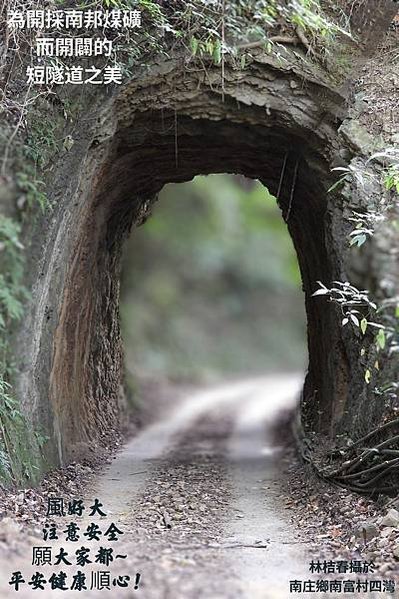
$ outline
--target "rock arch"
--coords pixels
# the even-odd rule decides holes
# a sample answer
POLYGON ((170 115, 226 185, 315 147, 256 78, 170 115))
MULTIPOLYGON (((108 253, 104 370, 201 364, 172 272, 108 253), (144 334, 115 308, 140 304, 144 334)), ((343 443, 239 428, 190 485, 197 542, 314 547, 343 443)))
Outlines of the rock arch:
POLYGON ((47 456, 51 463, 64 463, 88 447, 101 444, 109 430, 118 427, 121 407, 122 351, 118 320, 119 262, 122 244, 132 227, 145 221, 156 195, 167 182, 186 181, 201 173, 238 173, 261 180, 277 197, 295 246, 302 275, 308 322, 309 367, 301 405, 302 425, 308 436, 312 433, 326 437, 358 424, 351 410, 372 412, 353 340, 340 326, 341 315, 335 308, 312 297, 317 281, 345 280, 351 268, 347 240, 349 225, 345 218, 345 199, 339 192, 327 193, 335 179, 330 167, 349 161, 364 150, 344 132, 350 129, 345 97, 335 86, 324 71, 294 53, 285 52, 283 60, 259 50, 244 70, 226 63, 222 82, 219 66, 195 67, 178 55, 158 62, 109 95, 102 93, 84 99, 73 130, 75 145, 56 163, 50 185, 53 210, 46 216, 40 231, 33 234, 30 272, 34 299, 17 341, 22 365, 18 389, 31 420, 40 423, 51 437, 47 456))

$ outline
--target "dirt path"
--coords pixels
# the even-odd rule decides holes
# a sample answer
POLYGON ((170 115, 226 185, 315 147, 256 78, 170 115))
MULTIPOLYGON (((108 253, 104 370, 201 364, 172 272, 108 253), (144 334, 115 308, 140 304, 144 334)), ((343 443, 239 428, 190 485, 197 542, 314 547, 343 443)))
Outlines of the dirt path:
POLYGON ((289 523, 287 514, 282 508, 281 472, 279 468, 279 456, 281 448, 275 447, 270 437, 270 427, 279 411, 292 407, 292 402, 298 392, 298 378, 269 379, 266 385, 259 385, 251 394, 239 411, 235 430, 230 440, 229 455, 234 484, 234 503, 241 512, 241 519, 232 520, 228 527, 231 532, 231 541, 240 544, 235 551, 234 559, 239 566, 241 586, 244 597, 259 598, 286 598, 289 594, 289 579, 303 579, 307 574, 307 555, 297 533, 289 523))
MULTIPOLYGON (((99 498, 107 515, 56 520, 61 531, 73 519, 83 531, 94 520, 104 532, 113 521, 123 533, 117 543, 106 543, 104 537, 99 542, 82 540, 76 542, 52 541, 53 552, 62 546, 72 557, 81 546, 90 547, 93 556, 101 546, 112 546, 115 554, 129 556, 115 559, 109 566, 88 564, 80 569, 76 566, 31 566, 32 552, 6 565, 7 577, 2 576, 1 598, 16 595, 7 583, 10 571, 21 570, 27 583, 35 571, 43 572, 47 581, 52 572, 63 569, 71 580, 78 569, 87 575, 85 596, 107 597, 107 590, 91 590, 90 572, 96 569, 112 571, 112 579, 128 574, 131 578, 127 589, 112 585, 108 595, 123 597, 142 597, 146 599, 241 599, 275 599, 289 596, 289 579, 306 577, 307 558, 298 533, 291 524, 282 504, 282 492, 279 482, 279 450, 272 445, 268 426, 280 411, 292 405, 300 383, 299 377, 279 377, 232 384, 189 396, 164 420, 151 426, 126 445, 95 483, 83 503, 91 506, 95 497, 99 498)), ((49 590, 49 583, 38 594, 43 597, 82 596, 82 592, 49 590)), ((25 583, 17 594, 21 597, 37 596, 25 583)))

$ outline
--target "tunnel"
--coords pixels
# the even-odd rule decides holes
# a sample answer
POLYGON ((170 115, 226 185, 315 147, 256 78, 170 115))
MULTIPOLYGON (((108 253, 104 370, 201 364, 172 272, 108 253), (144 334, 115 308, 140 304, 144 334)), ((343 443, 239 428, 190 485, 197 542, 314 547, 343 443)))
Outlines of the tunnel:
MULTIPOLYGON (((237 174, 261 181, 276 197, 297 253, 305 297, 309 362, 297 420, 299 434, 317 449, 336 434, 363 428, 365 419, 379 414, 380 406, 368 400, 370 391, 365 384, 356 338, 340 326, 342 315, 334 304, 313 296, 319 281, 328 286, 335 280, 346 281, 352 271, 347 238, 351 226, 348 220, 348 202, 341 188, 330 189, 338 178, 331 168, 363 153, 353 133, 343 95, 319 68, 305 63, 293 53, 282 62, 273 54, 258 53, 244 71, 227 62, 222 83, 217 65, 197 70, 178 55, 160 60, 150 71, 143 68, 130 81, 114 92, 75 97, 80 115, 74 123, 75 146, 56 164, 51 187, 52 214, 45 216, 42 231, 33 238, 30 270, 34 299, 18 341, 23 365, 18 383, 25 410, 34 424, 40 422, 51 438, 46 449, 48 462, 61 465, 102 445, 123 419, 123 353, 119 322, 120 260, 124 239, 149 217, 154 200, 167 183, 188 181, 197 175, 218 173, 237 174)), ((368 200, 369 190, 358 191, 359 201, 368 200)))

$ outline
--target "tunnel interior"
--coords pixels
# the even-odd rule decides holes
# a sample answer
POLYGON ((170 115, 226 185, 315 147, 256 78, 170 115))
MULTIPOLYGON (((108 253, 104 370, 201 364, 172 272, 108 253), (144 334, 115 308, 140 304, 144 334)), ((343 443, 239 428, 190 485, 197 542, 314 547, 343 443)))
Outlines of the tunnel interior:
MULTIPOLYGON (((261 123, 255 125, 240 112, 240 120, 217 118, 196 118, 175 111, 152 110, 134 114, 133 122, 120 127, 115 133, 101 166, 97 171, 77 224, 71 261, 65 285, 61 311, 55 337, 51 381, 51 393, 60 462, 70 459, 74 447, 80 449, 90 443, 101 443, 106 431, 119 426, 123 393, 123 353, 118 314, 121 254, 124 241, 133 229, 148 218, 153 202, 165 184, 189 181, 197 175, 220 173, 237 174, 261 181, 276 197, 296 250, 305 295, 309 362, 300 411, 305 419, 317 423, 320 432, 328 433, 340 414, 334 413, 335 397, 346 392, 349 374, 336 325, 337 314, 311 296, 319 280, 328 282, 334 278, 337 266, 328 226, 328 188, 331 183, 329 148, 313 130, 284 120, 285 116, 271 117, 261 111, 261 123)), ((98 151, 97 144, 93 144, 91 152, 98 151)))

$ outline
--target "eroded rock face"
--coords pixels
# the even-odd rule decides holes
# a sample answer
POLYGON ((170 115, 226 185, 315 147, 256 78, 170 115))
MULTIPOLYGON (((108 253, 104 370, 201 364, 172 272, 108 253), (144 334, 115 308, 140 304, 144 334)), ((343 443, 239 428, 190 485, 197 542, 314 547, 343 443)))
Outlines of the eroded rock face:
MULTIPOLYGON (((346 280, 351 268, 347 236, 350 226, 344 215, 348 200, 339 192, 326 193, 336 178, 330 171, 338 159, 347 163, 354 155, 354 149, 345 136, 351 130, 344 97, 333 87, 325 73, 288 52, 283 63, 260 51, 244 71, 227 64, 223 83, 218 66, 197 70, 178 56, 153 65, 111 96, 96 97, 83 107, 74 146, 57 164, 52 184, 53 211, 33 236, 31 276, 34 301, 18 340, 22 364, 19 390, 27 413, 51 435, 50 461, 57 463, 76 457, 74 448, 92 447, 105 441, 107 432, 119 425, 122 354, 118 315, 120 255, 122 244, 132 227, 146 220, 155 197, 166 183, 191 180, 196 174, 237 173, 261 180, 277 198, 296 249, 305 291, 308 326, 309 366, 301 408, 304 428, 328 437, 348 424, 348 411, 356 406, 360 394, 364 399, 367 395, 354 339, 340 327, 341 314, 332 305, 312 297, 319 279, 328 285, 334 280, 346 280)), ((360 190, 360 201, 368 199, 360 190)))

